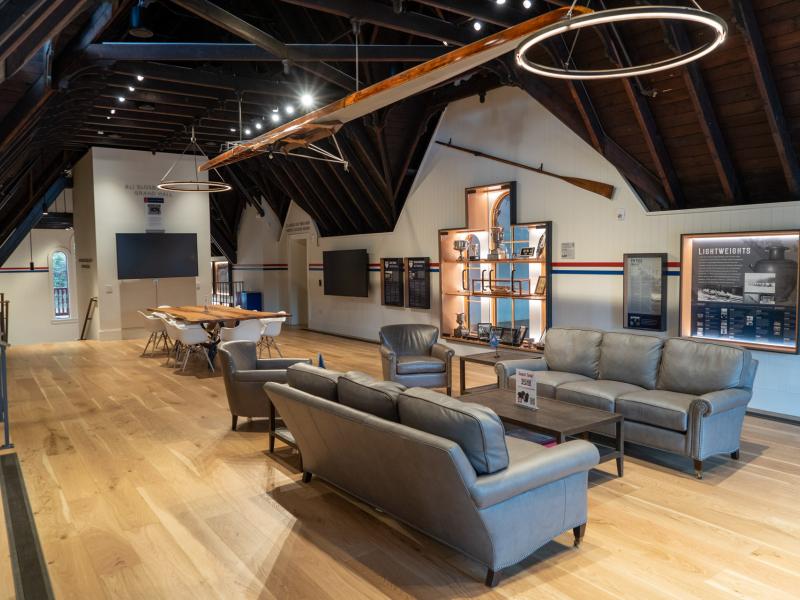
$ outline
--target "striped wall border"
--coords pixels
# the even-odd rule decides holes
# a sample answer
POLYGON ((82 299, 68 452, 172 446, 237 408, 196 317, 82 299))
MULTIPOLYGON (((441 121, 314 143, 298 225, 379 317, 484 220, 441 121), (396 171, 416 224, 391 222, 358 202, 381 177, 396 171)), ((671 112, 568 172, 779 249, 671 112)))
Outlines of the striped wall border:
MULTIPOLYGON (((314 271, 319 272, 323 271, 323 263, 310 263, 308 267, 309 271, 314 271)), ((369 263, 369 272, 379 273, 381 269, 381 263, 369 263)), ((432 273, 439 273, 439 262, 431 262, 429 270, 432 273)))
POLYGON ((0 274, 28 273, 45 273, 49 272, 49 268, 45 266, 43 267, 35 267, 32 272, 29 267, 0 267, 0 274))

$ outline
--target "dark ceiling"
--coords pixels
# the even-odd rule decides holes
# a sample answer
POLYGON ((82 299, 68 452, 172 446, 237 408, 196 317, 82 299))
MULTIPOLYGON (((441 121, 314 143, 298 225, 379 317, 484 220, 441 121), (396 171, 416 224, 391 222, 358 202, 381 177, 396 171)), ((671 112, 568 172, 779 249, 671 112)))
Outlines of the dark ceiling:
MULTIPOLYGON (((355 30, 358 34, 360 86, 368 85, 425 60, 566 2, 538 0, 527 11, 520 0, 421 0, 0 0, 0 265, 40 217, 43 208, 69 183, 65 174, 92 145, 180 153, 188 143, 192 126, 203 152, 214 156, 225 142, 257 135, 256 123, 269 130, 273 111, 284 121, 289 103, 298 110, 301 93, 312 93, 318 106, 341 97, 355 88, 355 30), (132 36, 134 25, 153 33, 149 38, 132 36), (480 33, 472 27, 476 19, 484 23, 480 33)), ((508 57, 485 65, 477 71, 344 126, 338 138, 351 168, 281 156, 254 158, 222 169, 219 176, 235 186, 232 192, 212 195, 212 238, 218 249, 234 261, 238 224, 245 205, 264 211, 264 202, 283 220, 292 199, 315 218, 323 235, 392 231, 440 114, 448 102, 508 84, 522 88, 615 165, 651 210, 787 201, 800 198, 800 169, 797 156, 800 121, 800 1, 788 0, 707 0, 701 4, 729 22, 729 38, 717 52, 692 65, 640 78, 574 84, 538 77, 518 69, 508 57)), ((576 63, 584 67, 647 62, 704 42, 704 30, 639 23, 580 36, 574 52, 576 63)), ((562 60, 564 50, 555 44, 538 51, 540 61, 562 60)), ((636 4, 595 0, 589 5, 596 9, 636 4)))

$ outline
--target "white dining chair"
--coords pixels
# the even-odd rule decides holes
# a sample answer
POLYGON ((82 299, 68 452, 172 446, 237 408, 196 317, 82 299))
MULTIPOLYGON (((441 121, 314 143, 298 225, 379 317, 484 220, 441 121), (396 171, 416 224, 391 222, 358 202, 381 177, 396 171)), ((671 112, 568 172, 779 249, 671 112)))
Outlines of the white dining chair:
POLYGON ((181 365, 180 370, 185 371, 189 359, 192 354, 202 354, 205 358, 212 372, 214 372, 214 367, 210 358, 206 345, 209 340, 208 333, 199 325, 183 325, 175 323, 175 328, 176 338, 180 343, 180 349, 176 357, 175 366, 181 365))
POLYGON ((182 349, 182 343, 180 339, 180 326, 173 320, 165 315, 161 319, 167 334, 173 341, 172 347, 169 351, 167 357, 166 366, 170 367, 170 360, 174 359, 176 368, 177 367, 178 357, 182 349))
POLYGON ((257 343, 260 341, 262 333, 262 324, 257 320, 244 320, 234 327, 221 327, 219 332, 220 342, 237 341, 250 341, 257 343))
POLYGON ((161 342, 165 351, 170 349, 169 339, 164 322, 157 316, 153 315, 149 315, 140 310, 136 311, 143 317, 145 324, 145 329, 150 333, 146 344, 142 352, 141 356, 146 356, 149 347, 150 351, 152 357, 161 342))
POLYGON ((260 339, 258 345, 259 359, 264 348, 266 348, 270 357, 273 346, 280 357, 283 357, 282 353, 276 339, 281 333, 282 324, 286 321, 286 317, 276 317, 274 318, 267 318, 259 320, 262 326, 260 339))

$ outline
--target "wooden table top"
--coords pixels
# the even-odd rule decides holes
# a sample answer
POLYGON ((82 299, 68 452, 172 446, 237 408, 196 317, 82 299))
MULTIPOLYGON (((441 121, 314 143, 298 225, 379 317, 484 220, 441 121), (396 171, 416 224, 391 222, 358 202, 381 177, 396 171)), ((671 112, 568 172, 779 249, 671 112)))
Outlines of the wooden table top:
POLYGON ((508 360, 527 359, 535 359, 541 357, 543 353, 537 352, 499 349, 496 357, 494 351, 460 356, 459 358, 465 362, 472 362, 487 365, 493 365, 500 361, 508 360))
POLYGON ((535 410, 517 405, 515 401, 515 394, 513 390, 495 389, 467 394, 463 399, 464 401, 479 404, 493 410, 504 422, 556 435, 573 435, 587 431, 599 425, 616 422, 622 420, 622 415, 605 411, 542 397, 537 398, 539 408, 535 410))
POLYGON ((265 312, 248 310, 215 304, 206 306, 186 306, 162 308, 147 308, 151 312, 160 312, 187 323, 197 324, 237 320, 247 320, 269 318, 291 317, 290 313, 265 312))

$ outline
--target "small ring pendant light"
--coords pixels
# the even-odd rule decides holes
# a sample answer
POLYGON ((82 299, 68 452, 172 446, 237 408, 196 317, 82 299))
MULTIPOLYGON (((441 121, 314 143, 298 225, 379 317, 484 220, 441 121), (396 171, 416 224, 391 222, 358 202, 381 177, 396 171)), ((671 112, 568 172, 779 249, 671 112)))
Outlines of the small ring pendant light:
MULTIPOLYGON (((199 192, 212 193, 228 191, 233 187, 223 181, 202 181, 198 179, 197 160, 197 153, 203 156, 205 160, 209 160, 196 141, 194 126, 192 125, 190 142, 168 170, 162 178, 157 188, 161 190, 177 192, 181 193, 186 192, 199 192), (198 152, 194 152, 194 168, 195 178, 192 180, 168 180, 167 178, 190 147, 198 152)), ((212 169, 218 174, 218 170, 212 169)))

